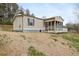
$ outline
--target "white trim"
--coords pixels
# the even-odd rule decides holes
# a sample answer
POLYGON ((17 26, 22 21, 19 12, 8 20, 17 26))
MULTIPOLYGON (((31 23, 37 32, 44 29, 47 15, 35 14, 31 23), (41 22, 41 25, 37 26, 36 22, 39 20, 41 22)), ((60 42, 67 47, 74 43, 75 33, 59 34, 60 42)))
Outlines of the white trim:
POLYGON ((46 30, 43 28, 33 28, 29 27, 31 28, 24 28, 24 30, 46 30))

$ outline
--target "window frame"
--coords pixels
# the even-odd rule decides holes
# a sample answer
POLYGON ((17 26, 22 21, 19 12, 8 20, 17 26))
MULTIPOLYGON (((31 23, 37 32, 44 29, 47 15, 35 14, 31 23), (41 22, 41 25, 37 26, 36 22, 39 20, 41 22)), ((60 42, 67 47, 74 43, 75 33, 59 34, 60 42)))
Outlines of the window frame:
POLYGON ((30 18, 28 18, 28 26, 34 26, 35 22, 35 20, 30 18))

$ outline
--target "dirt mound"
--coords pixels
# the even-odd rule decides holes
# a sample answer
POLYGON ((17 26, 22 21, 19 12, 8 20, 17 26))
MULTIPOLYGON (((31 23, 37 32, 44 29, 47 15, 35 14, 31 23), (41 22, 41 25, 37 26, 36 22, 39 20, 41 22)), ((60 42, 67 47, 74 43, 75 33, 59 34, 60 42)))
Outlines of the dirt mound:
POLYGON ((76 49, 71 46, 71 42, 65 40, 61 37, 56 37, 51 34, 45 33, 28 33, 14 32, 5 32, 1 31, 0 34, 0 38, 2 39, 3 37, 3 40, 0 40, 1 41, 3 41, 2 45, 0 45, 1 46, 0 51, 0 55, 28 55, 28 49, 31 45, 32 46, 37 50, 40 51, 46 55, 51 55, 49 56, 58 55, 78 55, 77 51, 76 50, 76 49))

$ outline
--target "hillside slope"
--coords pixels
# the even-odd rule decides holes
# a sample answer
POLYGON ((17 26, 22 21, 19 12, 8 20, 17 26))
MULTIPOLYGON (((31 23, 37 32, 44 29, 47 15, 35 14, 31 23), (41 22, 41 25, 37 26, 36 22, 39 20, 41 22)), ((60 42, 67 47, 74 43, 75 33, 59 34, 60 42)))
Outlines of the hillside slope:
POLYGON ((51 55, 49 56, 58 55, 78 55, 77 51, 76 50, 76 49, 71 46, 72 43, 66 40, 61 37, 55 37, 54 34, 42 33, 28 33, 14 32, 8 32, 0 31, 0 55, 28 55, 28 48, 32 46, 33 47, 37 50, 45 54, 46 55, 51 55))

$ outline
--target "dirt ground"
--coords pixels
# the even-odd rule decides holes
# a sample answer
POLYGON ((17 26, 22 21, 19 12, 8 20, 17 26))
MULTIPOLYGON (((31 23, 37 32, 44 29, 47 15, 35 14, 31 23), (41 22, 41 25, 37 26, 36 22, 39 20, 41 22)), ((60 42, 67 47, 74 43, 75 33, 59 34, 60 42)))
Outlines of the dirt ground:
POLYGON ((79 55, 75 48, 74 48, 69 44, 73 44, 71 42, 67 41, 61 37, 57 37, 53 36, 55 34, 43 33, 38 33, 40 32, 34 33, 29 33, 15 32, 10 32, 0 31, 0 37, 3 35, 7 36, 2 38, 5 38, 5 41, 7 38, 8 42, 8 43, 3 46, 5 47, 1 47, 0 50, 0 55, 4 55, 15 56, 19 55, 20 56, 24 56, 28 55, 28 48, 31 46, 35 47, 36 50, 37 48, 37 50, 42 52, 48 56, 66 56, 64 55, 69 56, 75 55, 73 56, 78 55, 79 55))

